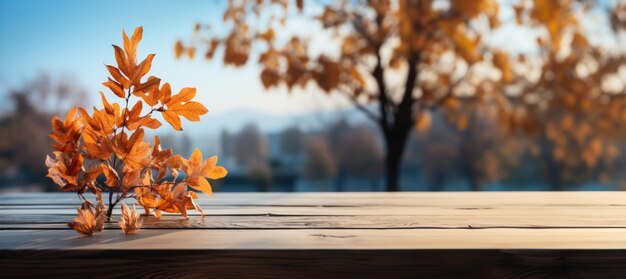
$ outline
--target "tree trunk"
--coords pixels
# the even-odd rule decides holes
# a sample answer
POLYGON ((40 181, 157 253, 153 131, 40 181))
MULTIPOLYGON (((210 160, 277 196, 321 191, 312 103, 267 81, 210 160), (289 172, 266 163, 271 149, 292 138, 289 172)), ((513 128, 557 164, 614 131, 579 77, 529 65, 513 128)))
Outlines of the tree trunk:
POLYGON ((385 138, 386 150, 385 158, 386 180, 386 187, 387 191, 392 192, 400 191, 400 187, 399 183, 400 179, 400 170, 407 139, 411 128, 411 126, 403 127, 387 134, 385 138))
POLYGON ((386 171, 386 183, 387 191, 392 192, 399 191, 399 178, 400 172, 401 156, 399 156, 394 152, 389 152, 386 156, 386 167, 385 165, 386 171))
MULTIPOLYGON (((372 74, 375 79, 378 86, 378 95, 380 118, 378 122, 384 136, 386 148, 386 155, 385 162, 387 191, 394 192, 400 190, 399 183, 401 163, 407 139, 410 132, 413 126, 413 91, 417 77, 417 67, 419 55, 411 57, 408 61, 408 67, 407 78, 403 95, 400 103, 396 105, 387 95, 387 91, 384 76, 384 70, 382 64, 382 59, 380 53, 381 45, 376 46, 376 53, 377 63, 372 74)), ((383 22, 380 17, 376 19, 380 25, 383 22)))

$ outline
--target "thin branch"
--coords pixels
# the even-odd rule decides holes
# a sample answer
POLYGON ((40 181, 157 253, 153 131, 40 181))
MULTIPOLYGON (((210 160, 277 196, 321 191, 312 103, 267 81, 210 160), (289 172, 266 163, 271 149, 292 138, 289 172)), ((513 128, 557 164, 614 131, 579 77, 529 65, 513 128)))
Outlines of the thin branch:
POLYGON ((108 205, 110 209, 111 207, 111 206, 113 203, 112 199, 113 195, 113 190, 111 190, 113 189, 109 190, 109 200, 108 205))
POLYGON ((384 133, 386 137, 389 131, 389 124, 388 111, 387 107, 391 103, 387 95, 386 85, 384 79, 384 69, 382 66, 382 60, 380 52, 381 45, 376 47, 376 65, 372 74, 376 81, 378 88, 378 92, 379 108, 381 116, 379 122, 384 133))
POLYGON ((155 108, 153 107, 148 113, 143 116, 139 117, 142 118, 144 118, 150 116, 156 111, 161 111, 165 109, 163 107, 155 108))
POLYGON ((461 82, 465 81, 469 75, 471 68, 468 68, 468 69, 463 76, 458 79, 449 86, 447 92, 442 97, 429 107, 431 109, 438 107, 444 103, 447 99, 451 98, 453 94, 455 89, 461 84, 461 82))
POLYGON ((380 117, 375 114, 362 104, 358 102, 357 97, 353 94, 347 91, 341 90, 337 90, 337 92, 338 92, 345 96, 350 100, 352 101, 356 108, 365 114, 368 118, 377 123, 381 122, 380 121, 380 117))
POLYGON ((404 91, 401 102, 398 107, 397 116, 397 121, 407 121, 410 123, 404 123, 406 127, 406 124, 412 125, 413 119, 412 114, 413 104, 415 100, 413 97, 413 92, 417 79, 418 74, 417 67, 419 59, 419 53, 415 55, 411 55, 408 62, 408 68, 407 77, 405 85, 404 91))

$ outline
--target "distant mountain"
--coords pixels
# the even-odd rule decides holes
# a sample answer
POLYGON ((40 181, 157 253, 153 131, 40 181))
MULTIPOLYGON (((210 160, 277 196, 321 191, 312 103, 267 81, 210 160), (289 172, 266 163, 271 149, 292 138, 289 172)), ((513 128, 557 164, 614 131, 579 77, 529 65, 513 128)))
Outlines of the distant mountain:
POLYGON ((245 124, 255 123, 263 133, 274 133, 291 126, 297 126, 304 130, 315 130, 326 126, 342 118, 346 118, 351 123, 357 123, 369 121, 359 110, 352 108, 346 109, 328 110, 297 114, 276 114, 250 109, 237 109, 220 113, 209 113, 203 117, 200 122, 191 122, 183 123, 183 128, 191 137, 213 135, 217 135, 224 130, 231 132, 238 132, 245 124))

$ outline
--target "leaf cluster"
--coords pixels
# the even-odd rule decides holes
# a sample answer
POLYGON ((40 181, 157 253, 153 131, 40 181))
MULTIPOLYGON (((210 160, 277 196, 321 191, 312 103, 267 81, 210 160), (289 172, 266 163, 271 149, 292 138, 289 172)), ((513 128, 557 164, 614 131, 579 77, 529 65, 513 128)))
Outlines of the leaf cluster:
MULTIPOLYGON (((160 113, 163 119, 176 130, 182 131, 181 116, 194 122, 209 111, 201 104, 193 100, 196 94, 196 88, 185 87, 174 95, 169 83, 162 83, 160 77, 148 76, 155 54, 150 54, 137 64, 137 47, 142 37, 143 29, 138 26, 130 38, 123 32, 123 47, 113 45, 117 66, 105 65, 111 76, 102 84, 114 94, 115 99, 109 99, 100 91, 102 108, 94 107, 92 113, 81 107, 70 109, 63 121, 55 116, 52 121, 53 129, 49 136, 55 141, 52 145, 56 151, 46 158, 48 175, 58 186, 60 190, 77 192, 84 200, 83 192, 91 192, 97 194, 99 198, 95 214, 91 210, 92 204, 86 200, 71 228, 88 235, 103 228, 100 224, 103 217, 101 192, 109 191, 109 208, 105 214, 109 219, 116 204, 126 198, 135 198, 148 215, 152 213, 160 217, 161 211, 179 213, 187 217, 187 209, 203 210, 193 201, 199 197, 192 189, 211 195, 213 190, 206 178, 213 179, 223 178, 227 173, 226 169, 217 165, 217 156, 212 157, 203 161, 201 151, 196 148, 189 160, 173 153, 172 149, 162 149, 158 135, 154 137, 152 144, 145 140, 145 129, 157 129, 163 124, 154 115, 160 113)), ((136 230, 140 224, 128 208, 124 207, 120 224, 126 233, 136 230)))

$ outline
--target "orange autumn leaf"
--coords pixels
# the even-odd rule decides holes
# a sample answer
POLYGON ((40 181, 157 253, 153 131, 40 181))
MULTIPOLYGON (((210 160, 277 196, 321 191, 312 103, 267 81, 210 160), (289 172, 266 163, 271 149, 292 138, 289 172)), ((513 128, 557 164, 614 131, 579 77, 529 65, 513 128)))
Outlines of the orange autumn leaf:
POLYGON ((134 189, 136 194, 136 199, 140 205, 145 208, 146 216, 150 214, 152 208, 156 208, 159 204, 157 199, 158 195, 157 191, 152 191, 153 183, 152 176, 150 172, 145 172, 141 180, 140 185, 134 189))
POLYGON ((104 184, 110 187, 115 187, 118 183, 119 179, 119 175, 118 175, 116 170, 112 168, 113 167, 107 164, 104 164, 102 167, 103 174, 104 174, 106 179, 104 184))
POLYGON ((129 169, 139 170, 143 169, 148 166, 151 160, 150 156, 151 146, 144 142, 140 142, 133 145, 132 148, 125 158, 126 163, 125 167, 129 169))
POLYGON ((53 140, 57 142, 52 144, 55 149, 59 151, 64 152, 75 149, 77 146, 83 129, 82 120, 78 116, 78 108, 71 108, 68 112, 64 120, 62 121, 57 117, 55 116, 52 121, 53 132, 49 135, 53 140))
POLYGON ((157 176, 156 180, 161 180, 165 178, 167 174, 167 164, 171 161, 173 153, 172 149, 162 149, 158 136, 154 136, 154 142, 153 147, 151 155, 152 156, 151 165, 152 169, 159 170, 156 172, 157 176))
POLYGON ((180 116, 186 117, 189 121, 199 121, 199 117, 207 113, 208 111, 203 105, 197 102, 191 101, 196 96, 196 89, 187 87, 182 89, 178 94, 171 96, 171 91, 168 90, 163 92, 163 96, 161 101, 167 108, 161 110, 164 119, 169 123, 177 130, 182 130, 180 116))
POLYGON ((45 162, 48 169, 48 173, 47 177, 51 178, 59 187, 63 191, 80 191, 84 190, 78 185, 78 176, 82 170, 83 161, 83 157, 80 153, 75 155, 62 153, 62 152, 57 151, 54 152, 55 158, 47 157, 45 162))
MULTIPOLYGON (((151 67, 152 63, 152 61, 155 55, 154 54, 150 54, 147 58, 138 65, 136 67, 133 71, 133 72, 130 78, 131 85, 138 86, 141 84, 140 81, 143 76, 148 72, 151 67)), ((148 86, 143 86, 146 87, 148 86)))
POLYGON ((158 89, 161 80, 153 76, 150 76, 147 81, 134 87, 133 92, 134 95, 140 97, 150 106, 155 106, 160 99, 162 95, 158 89))
POLYGON ((158 84, 159 86, 161 80, 159 78, 152 76, 150 76, 146 82, 142 83, 139 84, 134 87, 133 93, 134 95, 143 97, 143 95, 147 95, 157 89, 158 89, 158 84))
MULTIPOLYGON (((160 191, 161 199, 155 211, 155 216, 159 219, 161 215, 160 211, 170 212, 175 213, 179 213, 184 217, 188 218, 187 209, 194 209, 201 213, 204 217, 203 209, 193 200, 198 198, 198 196, 195 192, 187 190, 187 186, 184 182, 179 183, 169 191, 160 191)), ((162 185, 160 189, 166 189, 170 187, 166 185, 162 185)))
POLYGON ((122 32, 123 38, 123 42, 124 50, 126 51, 129 64, 132 66, 136 66, 136 52, 138 44, 141 41, 143 33, 143 27, 140 26, 135 29, 131 38, 130 40, 124 31, 122 32))
POLYGON ((189 160, 185 160, 184 163, 183 169, 187 175, 186 181, 191 187, 208 195, 212 195, 212 189, 210 184, 205 177, 212 179, 217 179, 225 177, 227 173, 226 169, 220 166, 217 166, 217 156, 213 156, 203 162, 202 159, 202 154, 199 149, 195 149, 189 160))
POLYGON ((123 193, 127 193, 133 189, 137 187, 142 186, 141 184, 142 180, 141 171, 139 170, 132 169, 128 168, 123 171, 122 179, 121 182, 120 189, 123 193))
POLYGON ((118 83, 109 78, 108 81, 104 82, 103 85, 110 89, 114 94, 121 98, 125 98, 126 96, 126 92, 125 94, 124 89, 121 84, 118 83))
POLYGON ((123 49, 115 45, 113 45, 114 50, 115 54, 115 58, 118 65, 119 70, 127 77, 130 75, 129 72, 129 68, 127 56, 123 49))
POLYGON ((115 67, 110 65, 105 65, 107 69, 116 82, 122 85, 123 89, 127 89, 131 86, 130 85, 128 78, 124 77, 118 68, 115 67))

